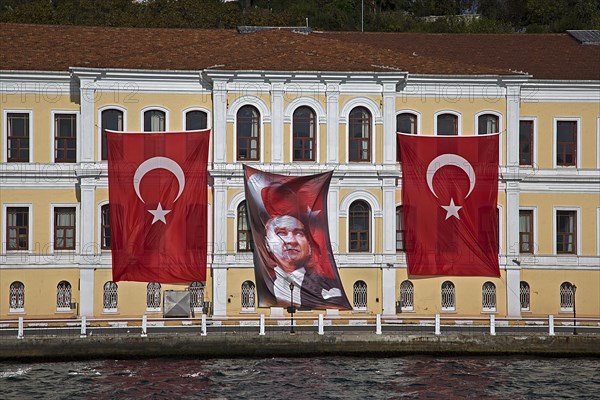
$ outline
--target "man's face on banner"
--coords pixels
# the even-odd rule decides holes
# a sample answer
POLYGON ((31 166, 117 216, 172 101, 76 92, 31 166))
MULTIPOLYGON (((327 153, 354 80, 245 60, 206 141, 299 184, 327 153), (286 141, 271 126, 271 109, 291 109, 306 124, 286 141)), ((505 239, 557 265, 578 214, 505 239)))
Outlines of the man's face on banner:
POLYGON ((299 220, 291 216, 285 215, 272 218, 266 224, 266 244, 267 248, 277 261, 279 266, 287 272, 291 272, 298 268, 302 267, 311 255, 311 247, 305 232, 304 226, 299 220))

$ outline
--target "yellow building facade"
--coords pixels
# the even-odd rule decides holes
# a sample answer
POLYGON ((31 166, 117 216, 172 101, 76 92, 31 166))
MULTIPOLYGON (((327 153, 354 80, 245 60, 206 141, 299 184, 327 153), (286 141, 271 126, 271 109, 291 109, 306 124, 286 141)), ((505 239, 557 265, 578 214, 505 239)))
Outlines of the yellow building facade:
POLYGON ((6 70, 1 71, 0 216, 0 319, 39 318, 162 316, 165 290, 191 290, 193 309, 219 318, 284 314, 283 309, 257 307, 253 266, 245 212, 242 163, 283 175, 305 175, 334 170, 328 201, 330 237, 341 280, 354 308, 339 315, 428 316, 443 314, 459 317, 529 317, 572 315, 576 295, 578 316, 600 317, 600 82, 538 80, 527 74, 413 74, 409 71, 316 71, 219 69, 169 70, 82 67, 76 65, 64 70, 6 70), (144 282, 112 282, 108 206, 108 179, 102 136, 105 128, 127 131, 178 131, 200 127, 212 129, 209 162, 208 270, 206 282, 175 285, 144 282), (396 131, 425 135, 471 135, 500 132, 500 176, 498 200, 500 277, 415 277, 408 274, 403 246, 401 164, 397 161, 396 131), (369 215, 358 250, 351 245, 359 211, 369 215), (353 141, 359 135, 359 152, 353 141))

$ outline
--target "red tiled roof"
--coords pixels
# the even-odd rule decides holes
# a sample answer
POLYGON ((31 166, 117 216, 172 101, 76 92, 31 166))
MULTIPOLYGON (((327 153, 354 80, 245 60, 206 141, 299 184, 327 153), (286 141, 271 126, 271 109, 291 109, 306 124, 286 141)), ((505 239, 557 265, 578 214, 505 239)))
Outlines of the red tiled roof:
POLYGON ((600 80, 600 46, 583 45, 568 34, 433 34, 411 33, 356 33, 352 32, 342 33, 328 32, 321 35, 325 37, 349 43, 359 43, 375 48, 411 54, 454 62, 464 60, 479 66, 515 71, 521 71, 532 75, 534 79, 585 80, 600 80))
POLYGON ((316 33, 305 35, 282 30, 264 31, 244 35, 227 30, 124 28, 11 24, 0 24, 0 70, 15 70, 65 71, 70 67, 121 68, 159 70, 198 70, 213 67, 223 70, 322 71, 383 71, 398 70, 418 74, 433 74, 502 75, 522 71, 534 74, 534 78, 577 79, 600 79, 597 70, 595 76, 590 70, 590 59, 600 57, 600 46, 582 46, 566 35, 444 35, 409 33, 316 33), (563 63, 566 58, 571 64, 563 63))

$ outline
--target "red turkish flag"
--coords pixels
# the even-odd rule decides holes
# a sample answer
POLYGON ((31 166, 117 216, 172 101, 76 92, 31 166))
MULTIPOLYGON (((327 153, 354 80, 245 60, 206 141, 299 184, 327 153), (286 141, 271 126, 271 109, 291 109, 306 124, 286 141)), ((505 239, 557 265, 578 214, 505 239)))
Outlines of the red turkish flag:
POLYGON ((499 135, 460 136, 422 136, 398 134, 399 145, 402 150, 402 194, 408 270, 410 275, 499 276, 498 249, 498 216, 497 211, 499 135))
POLYGON ((157 133, 137 133, 107 132, 111 243, 112 249, 113 281, 129 281, 171 283, 185 283, 206 280, 207 234, 207 162, 210 130, 200 131, 157 133))

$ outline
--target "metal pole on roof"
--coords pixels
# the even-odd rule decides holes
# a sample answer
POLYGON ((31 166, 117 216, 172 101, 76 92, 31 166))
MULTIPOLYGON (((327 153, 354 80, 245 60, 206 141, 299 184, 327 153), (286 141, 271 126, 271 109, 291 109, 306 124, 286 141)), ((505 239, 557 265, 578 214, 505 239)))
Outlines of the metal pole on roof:
POLYGON ((361 0, 361 32, 364 32, 364 0, 361 0))

